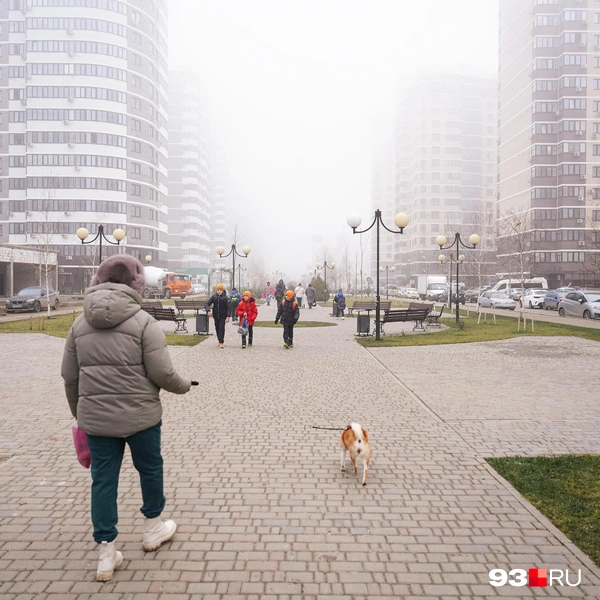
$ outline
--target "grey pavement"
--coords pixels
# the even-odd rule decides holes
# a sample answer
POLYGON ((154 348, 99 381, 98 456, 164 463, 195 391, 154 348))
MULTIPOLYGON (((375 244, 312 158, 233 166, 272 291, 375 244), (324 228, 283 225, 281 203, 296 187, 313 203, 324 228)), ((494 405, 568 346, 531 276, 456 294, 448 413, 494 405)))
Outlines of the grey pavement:
MULTIPOLYGON (((178 371, 201 382, 186 397, 164 393, 163 441, 168 515, 180 524, 174 540, 153 554, 141 550, 142 523, 138 477, 127 454, 121 474, 119 544, 126 561, 110 583, 94 582, 97 557, 89 515, 89 473, 77 463, 71 437, 72 423, 58 373, 64 340, 40 335, 0 335, 0 600, 184 600, 195 599, 294 600, 535 597, 600 598, 600 570, 528 503, 485 464, 484 456, 600 452, 600 417, 595 370, 581 366, 598 364, 600 344, 569 338, 520 339, 466 345, 364 349, 353 340, 355 319, 347 319, 327 328, 296 328, 294 350, 282 348, 282 329, 256 327, 254 346, 242 351, 235 325, 228 325, 224 349, 218 349, 214 336, 193 348, 173 347, 171 351, 178 371), (360 475, 339 472, 338 433, 311 427, 342 427, 353 419, 369 430, 373 454, 368 487, 360 486, 360 475), (582 569, 580 587, 494 587, 489 584, 490 569, 536 568, 582 569)), ((332 320, 325 309, 302 310, 302 320, 332 320)), ((272 321, 276 308, 262 306, 259 317, 272 321)))

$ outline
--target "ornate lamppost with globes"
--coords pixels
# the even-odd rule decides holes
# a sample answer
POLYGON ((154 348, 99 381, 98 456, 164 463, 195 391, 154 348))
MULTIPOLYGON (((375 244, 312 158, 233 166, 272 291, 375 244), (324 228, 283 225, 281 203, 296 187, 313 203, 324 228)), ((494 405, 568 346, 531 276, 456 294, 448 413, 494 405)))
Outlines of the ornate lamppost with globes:
POLYGON ((317 262, 315 266, 318 269, 323 269, 324 273, 325 296, 325 302, 327 302, 329 298, 329 295, 327 287, 327 269, 334 270, 337 263, 333 262, 329 266, 326 260, 325 260, 323 265, 317 262))
MULTIPOLYGON (((456 247, 456 252, 457 256, 456 261, 456 280, 455 284, 456 288, 456 323, 459 323, 459 306, 460 302, 459 295, 459 266, 465 259, 464 255, 458 253, 461 246, 467 249, 475 249, 481 239, 478 234, 472 234, 469 238, 470 245, 465 244, 462 240, 459 232, 457 232, 452 242, 447 245, 447 238, 443 235, 439 235, 436 239, 436 243, 439 247, 440 250, 447 250, 456 247)), ((442 264, 446 259, 444 254, 440 254, 438 258, 442 264)), ((451 299, 452 291, 451 286, 448 292, 449 300, 449 304, 451 307, 451 299)))
POLYGON ((99 239, 99 265, 102 261, 102 242, 103 240, 112 245, 120 245, 120 242, 125 238, 126 234, 123 229, 117 228, 113 231, 112 236, 117 241, 112 241, 105 236, 103 224, 99 224, 97 234, 92 240, 85 241, 89 234, 88 230, 83 227, 79 228, 76 232, 77 237, 80 239, 82 244, 91 244, 99 239))
POLYGON ((352 229, 354 234, 359 233, 359 234, 368 232, 374 225, 377 225, 376 232, 376 272, 377 276, 376 287, 376 303, 375 332, 376 340, 380 340, 380 264, 380 225, 391 233, 398 234, 403 234, 404 229, 408 224, 410 219, 406 213, 397 213, 394 218, 394 223, 398 228, 398 230, 389 229, 383 222, 381 212, 378 208, 375 212, 374 219, 370 226, 363 230, 357 231, 362 221, 360 215, 353 213, 347 217, 347 223, 352 229))
POLYGON ((235 271, 236 267, 235 260, 236 256, 246 259, 251 250, 249 246, 245 246, 241 249, 244 254, 241 254, 237 251, 236 244, 232 244, 231 249, 228 253, 224 255, 225 249, 222 245, 216 248, 216 252, 220 255, 221 258, 226 258, 232 254, 233 259, 232 280, 232 289, 235 288, 235 271))
MULTIPOLYGON (((389 266, 385 266, 386 278, 386 299, 389 299, 389 280, 388 282, 389 271, 394 272, 395 272, 395 267, 393 266, 390 268, 389 266)), ((380 272, 384 272, 384 267, 382 266, 378 268, 380 272)))

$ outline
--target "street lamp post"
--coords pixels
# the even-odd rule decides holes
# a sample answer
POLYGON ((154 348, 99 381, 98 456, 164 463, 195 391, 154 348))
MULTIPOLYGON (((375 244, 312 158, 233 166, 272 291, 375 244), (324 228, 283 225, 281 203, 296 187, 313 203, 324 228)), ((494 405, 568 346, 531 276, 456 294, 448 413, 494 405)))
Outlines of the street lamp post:
POLYGON ((377 223, 376 234, 376 271, 377 275, 376 290, 376 306, 375 329, 376 340, 380 340, 380 272, 379 268, 380 256, 380 225, 390 232, 396 234, 403 234, 404 228, 409 224, 409 218, 407 214, 403 213, 399 213, 395 215, 394 220, 395 225, 399 228, 397 231, 389 228, 382 222, 381 210, 377 209, 372 224, 366 229, 360 231, 356 231, 363 219, 357 214, 351 214, 347 219, 347 223, 353 229, 353 234, 359 233, 365 233, 371 229, 377 223))
POLYGON ((316 263, 316 265, 315 265, 317 269, 323 269, 324 273, 325 296, 325 301, 327 302, 329 298, 329 296, 327 288, 327 269, 334 270, 336 265, 333 261, 330 266, 325 260, 323 266, 320 265, 320 263, 316 263))
POLYGON ((236 266, 235 262, 235 257, 238 256, 245 259, 251 250, 249 246, 244 246, 242 249, 243 254, 238 253, 235 244, 232 244, 231 249, 226 255, 224 255, 225 249, 224 247, 220 246, 216 248, 216 252, 220 255, 221 258, 226 258, 232 254, 233 259, 232 280, 232 289, 235 288, 235 272, 236 266))
POLYGON ((242 286, 241 275, 241 271, 246 271, 246 268, 242 267, 240 263, 237 268, 238 268, 238 282, 241 288, 245 286, 242 286))
MULTIPOLYGON (((459 232, 455 233, 454 240, 446 246, 447 240, 446 236, 440 235, 436 238, 436 244, 439 246, 440 250, 447 250, 456 247, 456 280, 455 284, 456 288, 456 323, 460 322, 459 321, 459 266, 465 259, 464 255, 458 253, 461 246, 467 249, 475 249, 481 239, 478 234, 472 234, 469 238, 470 245, 465 244, 462 240, 459 232)), ((446 258, 442 253, 439 257, 440 262, 445 262, 446 258)), ((450 286, 449 291, 449 304, 451 307, 451 297, 452 291, 450 286)))
MULTIPOLYGON (((386 299, 389 299, 389 280, 388 282, 389 271, 395 272, 395 268, 393 265, 391 268, 388 266, 385 267, 386 277, 386 299)), ((380 267, 378 271, 383 272, 384 271, 384 267, 380 267)))
POLYGON ((119 228, 115 229, 112 234, 116 241, 112 241, 107 238, 104 232, 104 228, 101 223, 98 227, 97 235, 91 240, 85 241, 89 234, 88 230, 83 227, 78 229, 76 232, 77 237, 81 240, 82 244, 90 244, 99 239, 99 265, 102 261, 102 243, 103 239, 107 242, 113 245, 120 245, 120 241, 124 239, 126 232, 119 228))

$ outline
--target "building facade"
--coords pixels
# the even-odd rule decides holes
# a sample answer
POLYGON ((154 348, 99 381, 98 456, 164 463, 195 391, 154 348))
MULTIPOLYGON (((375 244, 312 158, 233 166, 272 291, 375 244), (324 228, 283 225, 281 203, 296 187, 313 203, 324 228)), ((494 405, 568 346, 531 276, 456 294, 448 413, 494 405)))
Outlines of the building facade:
POLYGON ((441 252, 435 242, 438 235, 444 234, 450 241, 458 231, 466 241, 472 233, 478 233, 482 240, 478 252, 465 251, 466 261, 462 272, 473 277, 479 272, 487 280, 495 270, 495 253, 494 232, 496 181, 496 80, 492 78, 457 74, 424 74, 401 88, 397 103, 395 149, 395 198, 393 214, 403 211, 409 215, 410 222, 403 235, 393 236, 395 264, 398 282, 414 282, 418 274, 444 274, 448 269, 437 260, 441 252))
POLYGON ((597 262, 600 238, 597 233, 600 222, 600 102, 600 5, 594 0, 500 0, 499 60, 499 123, 498 158, 499 260, 504 263, 504 270, 513 274, 521 267, 527 276, 547 277, 550 286, 600 284, 597 262))
POLYGON ((98 260, 98 242, 83 246, 74 233, 81 227, 88 228, 92 240, 100 223, 109 234, 119 226, 128 234, 120 248, 103 242, 103 256, 123 250, 143 259, 148 255, 156 266, 167 266, 167 12, 164 0, 7 0, 0 3, 0 24, 2 28, 2 52, 0 56, 0 157, 2 169, 0 179, 0 242, 26 246, 45 245, 59 252, 60 273, 59 282, 62 289, 79 290, 86 286, 98 260))
POLYGON ((211 243, 211 206, 209 200, 209 133, 206 106, 206 95, 196 77, 188 71, 172 70, 170 74, 169 131, 169 195, 168 268, 172 271, 182 271, 196 276, 207 275, 214 248, 211 243))

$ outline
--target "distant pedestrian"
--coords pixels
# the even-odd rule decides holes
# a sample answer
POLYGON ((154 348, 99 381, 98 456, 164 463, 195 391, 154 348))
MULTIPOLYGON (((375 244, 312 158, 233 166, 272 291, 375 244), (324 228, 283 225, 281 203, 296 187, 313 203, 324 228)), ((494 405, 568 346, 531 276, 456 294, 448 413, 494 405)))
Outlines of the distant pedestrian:
POLYGON ((285 284, 282 279, 280 279, 276 286, 275 293, 276 302, 278 306, 279 306, 284 297, 284 296, 286 292, 286 288, 285 284))
POLYGON ((245 291, 243 294, 242 300, 237 307, 237 313, 241 323, 246 318, 248 322, 248 336, 242 334, 242 349, 246 348, 246 337, 248 337, 248 346, 252 346, 253 342, 253 326, 258 314, 258 309, 255 301, 250 291, 245 291))
POLYGON ((303 308, 303 300, 305 295, 305 291, 301 283, 300 282, 294 291, 298 304, 299 308, 303 308))
POLYGON ((236 322, 238 317, 236 311, 239 303, 241 299, 241 295, 236 288, 232 288, 230 296, 231 308, 231 317, 233 322, 236 322))
POLYGON ((230 321, 231 309, 230 301, 225 292, 224 284, 220 283, 215 286, 215 293, 209 298, 205 304, 205 308, 208 312, 208 316, 213 316, 216 333, 219 347, 224 348, 225 325, 230 321))
POLYGON ((286 290, 284 299, 278 304, 278 310, 275 321, 276 325, 280 319, 283 326, 283 330, 284 348, 288 349, 293 347, 293 329, 299 318, 300 312, 292 290, 286 290))
POLYGON ((337 317, 341 316, 344 320, 344 312, 346 308, 346 300, 341 288, 340 288, 334 298, 334 301, 337 305, 337 317))
POLYGON ((271 285, 269 281, 267 281, 263 291, 263 296, 266 300, 267 307, 268 306, 270 306, 270 302, 272 297, 273 297, 275 291, 273 287, 271 285))
POLYGON ((316 301, 316 292, 313 286, 309 283, 307 288, 306 289, 305 293, 306 299, 309 309, 310 309, 315 305, 316 301))
MULTIPOLYGON (((145 286, 143 265, 131 255, 117 254, 106 259, 99 267, 90 287, 85 291, 83 312, 72 325, 65 344, 61 371, 70 408, 79 428, 86 432, 91 458, 91 511, 94 539, 99 545, 99 562, 96 574, 96 581, 109 581, 123 562, 123 555, 114 547, 118 532, 117 491, 125 444, 129 446, 134 467, 139 473, 143 503, 141 511, 145 518, 143 548, 147 551, 155 550, 175 535, 177 525, 173 520, 162 521, 161 514, 165 506, 163 487, 163 459, 161 453, 162 408, 159 393, 161 389, 178 394, 186 394, 193 382, 175 372, 163 332, 155 319, 143 310, 141 293, 145 286)), ((130 489, 125 495, 129 497, 134 493, 130 489)))

